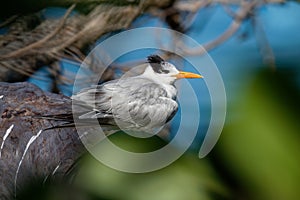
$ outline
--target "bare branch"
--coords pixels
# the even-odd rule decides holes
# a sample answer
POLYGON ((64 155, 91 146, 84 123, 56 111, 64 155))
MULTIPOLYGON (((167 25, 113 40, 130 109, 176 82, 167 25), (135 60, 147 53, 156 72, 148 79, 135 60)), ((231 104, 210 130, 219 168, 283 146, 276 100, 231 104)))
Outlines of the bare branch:
POLYGON ((193 12, 193 13, 198 11, 200 9, 210 4, 211 2, 212 4, 211 0, 204 0, 200 1, 180 1, 175 3, 174 8, 180 11, 184 11, 193 12))
POLYGON ((18 18, 18 15, 14 15, 10 17, 4 21, 5 22, 0 23, 0 28, 2 28, 8 25, 18 18))
POLYGON ((264 64, 268 65, 272 70, 275 70, 276 69, 275 58, 274 53, 270 45, 263 27, 260 20, 258 16, 255 16, 251 19, 253 19, 253 25, 255 29, 256 40, 260 49, 260 52, 263 58, 263 60, 264 64))
POLYGON ((238 30, 242 22, 250 13, 255 7, 257 5, 257 1, 252 1, 250 2, 245 2, 237 12, 235 15, 235 19, 233 21, 226 30, 226 31, 221 34, 220 36, 213 40, 205 44, 200 48, 189 48, 185 47, 185 45, 181 43, 179 47, 182 52, 189 55, 199 55, 204 53, 212 49, 226 41, 229 38, 238 30))

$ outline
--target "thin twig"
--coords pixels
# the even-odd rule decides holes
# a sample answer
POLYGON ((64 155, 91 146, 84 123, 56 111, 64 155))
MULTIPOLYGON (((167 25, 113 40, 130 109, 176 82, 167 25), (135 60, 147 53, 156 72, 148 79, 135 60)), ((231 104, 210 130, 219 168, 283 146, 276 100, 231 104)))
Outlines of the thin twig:
POLYGON ((73 51, 76 56, 77 57, 78 57, 80 61, 81 59, 81 63, 86 57, 87 56, 83 54, 85 53, 82 53, 79 49, 74 46, 71 46, 68 48, 72 53, 73 51))
POLYGON ((232 18, 234 19, 236 16, 235 17, 235 12, 231 9, 230 5, 226 4, 221 4, 224 9, 224 10, 227 14, 228 15, 232 18))
POLYGON ((275 58, 274 53, 268 40, 262 24, 258 16, 256 15, 252 18, 253 22, 253 26, 255 29, 256 40, 260 49, 260 52, 263 58, 263 60, 264 64, 268 65, 274 72, 276 68, 275 58))
POLYGON ((77 55, 78 54, 73 52, 73 50, 72 52, 70 48, 67 48, 64 50, 66 54, 63 55, 62 57, 63 57, 75 60, 76 61, 80 64, 80 62, 81 64, 84 60, 85 59, 77 55), (70 55, 67 55, 68 54, 70 55))
POLYGON ((187 1, 186 3, 186 1, 182 1, 175 3, 174 8, 180 11, 186 11, 195 13, 196 12, 200 9, 207 6, 213 2, 210 0, 203 0, 201 1, 195 1, 191 2, 187 1))
POLYGON ((15 67, 12 66, 6 63, 1 63, 2 65, 3 66, 9 69, 24 75, 29 77, 33 77, 32 78, 44 81, 45 81, 47 80, 33 74, 32 73, 22 69, 15 67))
POLYGON ((6 26, 16 20, 19 16, 20 15, 14 15, 10 17, 6 20, 0 24, 0 28, 2 28, 6 26))

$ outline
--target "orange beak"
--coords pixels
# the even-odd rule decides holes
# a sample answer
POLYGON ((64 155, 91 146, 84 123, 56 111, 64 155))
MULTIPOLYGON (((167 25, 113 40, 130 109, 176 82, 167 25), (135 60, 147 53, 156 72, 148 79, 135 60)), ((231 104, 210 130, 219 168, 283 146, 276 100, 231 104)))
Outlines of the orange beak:
POLYGON ((187 72, 180 71, 177 75, 174 76, 178 79, 185 78, 202 78, 204 77, 198 74, 187 72))

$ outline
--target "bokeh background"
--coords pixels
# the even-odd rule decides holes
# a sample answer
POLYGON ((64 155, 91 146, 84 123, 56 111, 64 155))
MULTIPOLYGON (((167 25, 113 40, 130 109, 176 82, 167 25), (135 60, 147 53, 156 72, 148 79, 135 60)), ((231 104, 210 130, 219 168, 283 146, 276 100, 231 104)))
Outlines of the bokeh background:
MULTIPOLYGON (((299 133, 300 101, 300 5, 297 1, 261 1, 246 17, 242 18, 238 30, 219 44, 207 51, 218 67, 224 81, 227 98, 227 114, 224 129, 215 147, 209 155, 202 159, 198 159, 198 152, 203 140, 209 121, 210 109, 209 95, 202 81, 190 81, 197 93, 203 118, 196 138, 189 150, 179 159, 166 168, 151 173, 133 174, 116 171, 100 163, 88 154, 79 163, 78 173, 71 185, 32 186, 24 194, 24 198, 33 199, 146 199, 200 199, 299 199, 300 171, 300 137, 299 133)), ((206 44, 224 34, 245 2, 207 1, 205 5, 197 7, 199 1, 178 1, 165 8, 142 13, 130 24, 129 29, 141 27, 160 27, 171 28, 182 32, 202 44, 206 44), (177 5, 189 5, 196 9, 172 10, 177 5), (168 15, 161 14, 170 10, 175 12, 168 15)), ((62 2, 11 1, 9 6, 3 4, 0 9, 3 22, 9 17, 17 14, 21 16, 37 12, 45 19, 60 19, 68 9, 62 2)), ((147 152, 165 145, 167 141, 157 137, 145 140, 134 138, 119 133, 109 138, 124 149, 140 152, 147 152)), ((120 77, 129 63, 140 63, 150 53, 156 53, 155 49, 130 53, 115 61, 112 76, 116 78, 120 77)), ((53 81, 59 78, 49 72, 49 65, 44 65, 34 72, 34 76, 25 78, 45 90, 53 91, 53 81)), ((80 65, 79 61, 62 58, 59 62, 59 76, 73 80, 80 65)), ((69 96, 72 92, 72 81, 57 83, 54 90, 69 96)), ((168 60, 188 71, 192 69, 184 60, 173 55, 167 55, 168 60)), ((174 136, 181 116, 179 112, 171 123, 169 139, 174 136)), ((86 55, 96 44, 124 29, 107 33, 99 38, 95 43, 85 50, 86 55)), ((73 10, 71 15, 86 13, 90 10, 85 8, 85 4, 79 1, 79 5, 73 10)), ((190 107, 191 111, 190 120, 193 120, 193 105, 189 105, 188 95, 180 106, 190 107)), ((110 1, 119 6, 136 1, 110 1)), ((6 34, 9 28, 2 26, 1 33, 6 34)), ((130 45, 130 41, 135 42, 135 38, 129 38, 125 45, 130 45)), ((198 54, 186 56, 202 56, 198 54)), ((94 1, 92 5, 101 2, 94 1)))

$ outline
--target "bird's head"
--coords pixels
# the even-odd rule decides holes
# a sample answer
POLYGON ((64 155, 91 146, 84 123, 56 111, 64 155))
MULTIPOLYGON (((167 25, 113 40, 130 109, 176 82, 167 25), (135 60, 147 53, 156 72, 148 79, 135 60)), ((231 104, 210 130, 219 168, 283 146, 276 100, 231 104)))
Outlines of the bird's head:
POLYGON ((148 66, 145 71, 143 75, 146 76, 151 79, 157 80, 166 84, 172 84, 177 80, 183 78, 202 78, 202 76, 194 73, 180 71, 176 69, 176 67, 172 64, 163 60, 160 56, 156 55, 151 55, 147 57, 149 65, 148 66))

